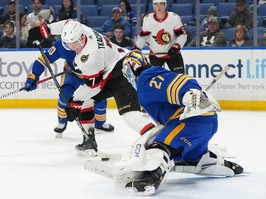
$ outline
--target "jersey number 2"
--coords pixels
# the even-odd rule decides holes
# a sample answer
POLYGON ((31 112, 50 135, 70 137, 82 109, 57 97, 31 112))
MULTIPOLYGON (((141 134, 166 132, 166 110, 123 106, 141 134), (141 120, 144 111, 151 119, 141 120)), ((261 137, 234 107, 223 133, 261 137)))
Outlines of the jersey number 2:
POLYGON ((154 86, 156 89, 161 89, 162 83, 164 80, 165 79, 161 76, 156 76, 155 78, 154 76, 150 82, 149 86, 152 87, 154 86))

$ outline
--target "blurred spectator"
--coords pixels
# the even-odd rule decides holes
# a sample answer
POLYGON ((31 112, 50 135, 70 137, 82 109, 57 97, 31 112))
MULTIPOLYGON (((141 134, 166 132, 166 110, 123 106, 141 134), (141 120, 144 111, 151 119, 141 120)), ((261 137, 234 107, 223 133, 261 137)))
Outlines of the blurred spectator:
POLYGON ((253 24, 253 15, 252 11, 248 8, 246 1, 247 0, 236 0, 236 7, 232 13, 231 14, 226 23, 224 28, 235 27, 238 25, 243 25, 248 29, 252 28, 253 24))
POLYGON ((27 20, 27 14, 25 13, 20 13, 20 35, 21 39, 27 41, 28 36, 28 32, 31 27, 30 26, 27 20))
POLYGON ((120 24, 116 24, 114 30, 114 34, 110 40, 114 43, 121 47, 132 47, 132 43, 131 39, 125 37, 124 34, 124 29, 122 25, 120 24))
MULTIPOLYGON (((216 17, 211 17, 208 19, 208 23, 207 30, 204 31, 200 33, 200 46, 203 47, 217 47, 226 46, 226 37, 224 33, 219 29, 219 19, 216 17)), ((194 38, 188 45, 188 47, 196 47, 196 38, 194 38)))
POLYGON ((55 12, 51 9, 42 9, 42 1, 40 0, 34 0, 32 1, 33 5, 33 12, 28 14, 27 19, 31 27, 39 26, 41 22, 41 20, 43 20, 47 21, 52 22, 53 18, 53 13, 55 12))
POLYGON ((251 42, 248 38, 248 32, 245 26, 241 25, 238 25, 235 30, 235 33, 234 38, 231 42, 230 40, 229 46, 237 47, 246 46, 251 46, 252 43, 251 42))
POLYGON ((266 46, 266 32, 265 30, 263 39, 259 39, 258 42, 258 46, 266 46))
POLYGON ((10 20, 12 20, 14 23, 16 20, 16 5, 15 0, 11 0, 8 4, 8 12, 5 14, 4 14, 0 23, 3 25, 5 21, 10 20))
POLYGON ((261 6, 261 5, 266 3, 266 0, 259 0, 258 3, 259 6, 261 6))
POLYGON ((210 7, 207 12, 207 16, 202 19, 200 23, 200 30, 206 30, 206 29, 208 25, 207 20, 208 22, 209 17, 218 17, 217 7, 215 6, 210 6, 210 7))
MULTIPOLYGON (((56 13, 56 21, 59 21, 69 19, 76 19, 77 17, 77 11, 75 6, 73 0, 62 0, 61 7, 58 13, 56 13)), ((84 18, 82 15, 82 13, 81 16, 81 23, 86 24, 85 16, 84 18)))
MULTIPOLYGON (((0 48, 16 48, 16 37, 14 33, 15 27, 15 25, 13 21, 9 20, 8 19, 5 23, 4 21, 4 28, 5 36, 3 36, 0 40, 0 48)), ((20 43, 20 47, 25 47, 25 41, 24 43, 21 39, 20 43)))
POLYGON ((132 38, 131 37, 131 30, 130 25, 127 20, 122 17, 122 12, 120 8, 121 7, 114 7, 112 10, 112 18, 108 20, 101 26, 101 30, 100 32, 104 34, 107 38, 111 38, 113 35, 114 28, 115 24, 119 24, 123 25, 124 29, 125 38, 126 37, 132 38))
POLYGON ((129 0, 121 0, 119 6, 122 11, 122 17, 123 17, 128 21, 131 26, 132 27, 136 25, 137 21, 137 17, 135 11, 133 11, 131 6, 129 2, 127 1, 129 0))

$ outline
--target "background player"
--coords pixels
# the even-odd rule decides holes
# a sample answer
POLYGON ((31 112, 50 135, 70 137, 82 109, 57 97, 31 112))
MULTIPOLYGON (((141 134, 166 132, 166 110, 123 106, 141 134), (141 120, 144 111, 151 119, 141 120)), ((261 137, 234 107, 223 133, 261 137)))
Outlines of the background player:
POLYGON ((166 11, 167 4, 167 0, 153 0, 153 4, 154 12, 144 16, 142 29, 138 35, 135 48, 141 49, 147 44, 149 44, 150 52, 154 54, 149 56, 150 61, 152 65, 157 66, 162 66, 166 63, 171 71, 185 73, 184 66, 184 62, 180 50, 184 45, 187 39, 187 35, 184 29, 184 27, 179 16, 175 13, 166 11), (156 54, 157 53, 165 53, 166 54, 156 54))

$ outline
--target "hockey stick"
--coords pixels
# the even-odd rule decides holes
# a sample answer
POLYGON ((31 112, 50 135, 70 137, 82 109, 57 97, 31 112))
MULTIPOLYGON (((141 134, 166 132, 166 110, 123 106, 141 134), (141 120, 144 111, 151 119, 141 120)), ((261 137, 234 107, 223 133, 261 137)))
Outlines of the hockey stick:
POLYGON ((212 81, 205 89, 205 91, 206 91, 220 79, 230 68, 228 65, 223 68, 223 69, 212 81))
MULTIPOLYGON (((12 91, 1 96, 0 95, 0 99, 3 99, 17 93, 21 91, 26 90, 26 87, 22 87, 22 88, 12 91)), ((47 81, 51 79, 52 79, 51 75, 50 77, 45 78, 35 83, 37 85, 47 81)), ((62 75, 68 72, 69 71, 65 71, 61 72, 55 75, 55 77, 57 77, 62 75)))
MULTIPOLYGON (((54 73, 49 63, 49 61, 42 48, 39 41, 37 40, 33 42, 33 43, 37 45, 40 51, 42 56, 44 59, 44 63, 45 65, 48 69, 52 78, 53 79, 56 86, 60 94, 67 105, 67 107, 71 107, 70 106, 69 102, 61 88, 59 83, 55 77, 54 73)), ((90 139, 89 140, 89 135, 92 135, 91 132, 86 132, 86 131, 79 121, 79 119, 77 115, 74 119, 82 131, 83 135, 88 139, 92 146, 94 145, 90 139)), ((93 147, 93 148, 97 154, 97 148, 93 147)))
POLYGON ((154 56, 155 55, 161 55, 168 54, 168 52, 159 52, 155 53, 142 53, 145 55, 149 56, 150 55, 154 56))

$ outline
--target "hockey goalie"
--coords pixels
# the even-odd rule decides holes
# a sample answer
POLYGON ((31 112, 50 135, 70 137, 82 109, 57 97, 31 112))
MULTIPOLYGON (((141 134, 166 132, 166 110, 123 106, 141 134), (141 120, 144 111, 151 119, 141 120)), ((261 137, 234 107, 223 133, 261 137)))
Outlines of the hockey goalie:
POLYGON ((217 112, 221 110, 218 103, 208 92, 204 91, 195 79, 187 75, 175 73, 158 66, 150 66, 140 51, 131 51, 125 58, 123 64, 123 74, 130 82, 136 86, 140 102, 142 106, 147 112, 159 125, 150 130, 140 137, 133 145, 129 159, 117 162, 112 168, 112 176, 123 190, 138 195, 152 195, 161 187, 168 173, 172 171, 190 173, 202 175, 231 177, 243 173, 243 168, 237 164, 228 160, 225 148, 209 144, 210 140, 216 132, 218 127, 217 112))

